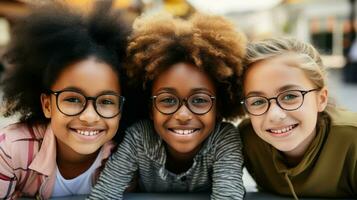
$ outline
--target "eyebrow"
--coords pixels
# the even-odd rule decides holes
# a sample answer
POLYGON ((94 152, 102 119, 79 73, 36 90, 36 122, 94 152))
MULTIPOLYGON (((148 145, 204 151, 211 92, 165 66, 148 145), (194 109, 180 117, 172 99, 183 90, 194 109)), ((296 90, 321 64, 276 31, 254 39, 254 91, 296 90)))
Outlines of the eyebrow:
POLYGON ((195 88, 191 90, 193 93, 198 92, 203 92, 204 91, 210 93, 214 93, 214 91, 212 91, 206 88, 195 88))
MULTIPOLYGON (((177 90, 173 88, 167 87, 162 87, 164 88, 159 88, 156 92, 156 93, 159 92, 159 93, 166 92, 175 93, 176 95, 177 91, 177 90)), ((212 91, 206 88, 193 88, 192 90, 191 88, 191 93, 203 92, 207 92, 211 94, 214 94, 214 91, 212 91)))
MULTIPOLYGON (((63 90, 69 90, 81 93, 82 94, 86 95, 88 94, 81 89, 76 87, 70 86, 71 87, 66 87, 60 90, 60 91, 63 90)), ((105 90, 100 92, 95 96, 97 96, 105 94, 112 94, 119 95, 119 93, 111 90, 105 90)))
MULTIPOLYGON (((276 93, 280 93, 288 90, 301 89, 301 86, 293 84, 289 84, 279 88, 276 93)), ((258 91, 252 91, 250 92, 246 95, 244 96, 264 96, 265 94, 264 92, 258 91)))
POLYGON ((279 94, 281 92, 283 92, 289 90, 297 89, 301 89, 303 88, 299 85, 289 84, 291 85, 286 85, 278 89, 279 94))
POLYGON ((160 88, 156 91, 152 93, 157 93, 157 92, 161 93, 164 92, 168 92, 175 93, 176 90, 172 88, 167 87, 164 87, 160 88))

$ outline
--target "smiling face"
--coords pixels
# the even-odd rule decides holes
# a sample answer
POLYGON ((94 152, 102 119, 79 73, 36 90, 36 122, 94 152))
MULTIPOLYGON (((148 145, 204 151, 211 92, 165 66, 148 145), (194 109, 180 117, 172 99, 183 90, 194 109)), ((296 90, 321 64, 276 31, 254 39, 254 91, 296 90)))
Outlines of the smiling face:
MULTIPOLYGON (((166 142, 169 152, 169 153, 180 156, 194 156, 200 148, 203 142, 212 132, 214 128, 216 120, 216 105, 213 101, 213 106, 209 112, 199 115, 193 113, 184 105, 179 108, 175 113, 167 115, 160 112, 152 105, 152 118, 154 122, 154 126, 156 131, 162 139, 166 142)), ((216 95, 214 84, 207 74, 201 71, 195 66, 185 63, 178 63, 173 65, 167 70, 158 75, 156 79, 154 80, 152 90, 152 95, 158 95, 162 93, 171 93, 181 99, 185 99, 194 94, 201 93, 207 94, 214 97, 216 95)), ((198 102, 203 101, 199 97, 198 102)))
MULTIPOLYGON (((256 134, 265 141, 286 154, 287 156, 296 157, 302 156, 305 152, 315 136, 318 113, 324 110, 327 104, 327 88, 322 88, 321 90, 310 92, 305 95, 303 105, 296 110, 288 111, 281 109, 277 104, 275 100, 270 100, 271 104, 269 110, 264 114, 260 116, 256 116, 250 115, 251 121, 256 134)), ((292 90, 309 90, 317 87, 309 80, 304 71, 296 66, 291 66, 292 60, 287 56, 278 56, 258 62, 249 66, 244 78, 244 93, 245 97, 256 96, 263 96, 269 98, 274 97, 285 91, 292 90)))
MULTIPOLYGON (((87 105, 84 111, 78 115, 74 116, 67 116, 60 112, 56 105, 56 95, 46 95, 42 94, 41 99, 42 105, 45 116, 51 119, 51 127, 57 139, 57 147, 60 154, 75 158, 82 155, 89 155, 95 153, 105 143, 113 138, 118 128, 120 115, 113 118, 107 119, 100 117, 94 109, 92 100, 88 101, 87 105)), ((60 74, 50 89, 53 91, 60 91, 68 89, 77 91, 87 96, 97 96, 101 94, 112 93, 120 95, 119 79, 116 72, 108 65, 93 58, 90 58, 67 66, 60 74)))

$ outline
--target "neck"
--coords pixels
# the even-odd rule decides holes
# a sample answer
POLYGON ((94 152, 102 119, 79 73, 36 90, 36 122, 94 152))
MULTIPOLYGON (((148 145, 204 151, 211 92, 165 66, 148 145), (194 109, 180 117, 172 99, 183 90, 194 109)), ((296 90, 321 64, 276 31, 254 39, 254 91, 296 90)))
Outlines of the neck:
POLYGON ((57 139, 57 155, 56 160, 58 168, 61 173, 62 176, 66 179, 72 179, 78 176, 83 173, 90 168, 90 167, 94 162, 99 152, 99 150, 91 154, 87 155, 80 154, 76 152, 75 152, 69 147, 63 144, 61 144, 57 139))
POLYGON ((167 147, 167 153, 166 166, 168 170, 177 174, 187 171, 192 165, 193 163, 193 159, 200 149, 201 147, 201 145, 200 145, 190 152, 184 153, 179 152, 172 148, 168 146, 167 147))
POLYGON ((300 162, 303 158, 306 152, 314 139, 316 135, 316 128, 301 144, 294 149, 290 151, 284 152, 283 153, 285 157, 286 163, 289 167, 293 167, 299 164, 300 162))

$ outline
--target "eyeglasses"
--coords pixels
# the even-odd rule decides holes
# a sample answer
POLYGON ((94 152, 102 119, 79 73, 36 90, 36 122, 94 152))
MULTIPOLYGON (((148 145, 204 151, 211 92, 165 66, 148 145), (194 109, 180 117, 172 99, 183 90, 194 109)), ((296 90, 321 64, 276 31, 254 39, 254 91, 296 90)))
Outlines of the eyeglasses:
POLYGON ((155 107, 159 112, 163 114, 168 115, 175 113, 182 105, 185 105, 192 113, 196 114, 201 115, 205 114, 209 112, 213 106, 215 98, 214 96, 211 96, 205 93, 196 93, 191 95, 187 98, 183 99, 181 99, 175 95, 174 94, 165 92, 166 93, 161 93, 155 96, 152 96, 153 103, 155 107))
POLYGON ((121 111, 125 100, 125 98, 116 94, 110 93, 104 94, 94 97, 88 97, 77 91, 70 90, 54 91, 50 90, 47 92, 56 96, 56 103, 58 110, 62 113, 67 116, 73 116, 78 115, 84 111, 86 107, 89 100, 92 100, 93 106, 95 110, 98 115, 104 118, 113 118, 118 115, 121 111))
POLYGON ((302 105, 304 101, 304 96, 308 93, 314 91, 320 90, 320 88, 315 88, 317 89, 306 90, 308 91, 300 90, 291 90, 283 92, 279 94, 275 97, 269 98, 262 96, 251 96, 244 98, 241 102, 248 113, 255 116, 259 116, 265 114, 269 109, 271 104, 271 100, 274 99, 279 107, 284 110, 289 111, 291 111, 299 109, 302 105))

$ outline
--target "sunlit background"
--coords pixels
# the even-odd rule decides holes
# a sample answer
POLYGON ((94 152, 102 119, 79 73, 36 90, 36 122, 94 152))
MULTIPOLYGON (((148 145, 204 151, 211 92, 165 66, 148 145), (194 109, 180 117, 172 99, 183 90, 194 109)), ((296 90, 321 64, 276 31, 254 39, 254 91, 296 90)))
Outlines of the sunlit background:
MULTIPOLYGON (((347 69, 349 50, 354 41, 356 25, 354 13, 356 9, 355 0, 241 0, 114 0, 114 4, 115 8, 125 10, 128 21, 133 21, 135 17, 143 13, 148 14, 162 11, 166 11, 183 18, 187 18, 195 12, 205 12, 215 14, 223 15, 230 19, 239 29, 244 31, 250 40, 256 40, 274 36, 292 36, 304 41, 312 43, 321 53, 325 64, 330 70, 329 87, 338 104, 352 110, 357 111, 357 107, 355 103, 357 99, 357 66, 352 66, 352 69, 347 69)), ((10 31, 12 26, 22 17, 26 16, 29 10, 30 6, 46 3, 51 3, 51 0, 0 0, 0 56, 11 37, 10 31)), ((62 0, 75 9, 89 10, 93 5, 94 0, 62 0)))
MULTIPOLYGON (((331 96, 336 100, 337 104, 350 110, 357 111, 357 55, 353 55, 350 51, 355 38, 357 25, 355 18, 356 6, 355 0, 114 0, 115 8, 125 10, 128 21, 132 21, 138 16, 144 13, 149 14, 162 11, 167 11, 179 17, 186 18, 196 12, 204 12, 226 16, 235 24, 237 28, 245 32, 250 40, 255 40, 277 36, 292 36, 304 41, 312 43, 319 51, 322 55, 325 64, 328 68, 329 77, 328 82, 331 96)), ((0 57, 11 37, 10 31, 14 24, 28 13, 30 7, 38 4, 51 3, 51 0, 0 0, 0 57)), ((93 4, 93 0, 62 0, 75 9, 89 10, 93 4)), ((248 191, 254 190, 254 183, 249 177, 245 176, 244 180, 247 187, 248 191)), ((0 118, 0 128, 17 119, 6 119, 0 118)))

